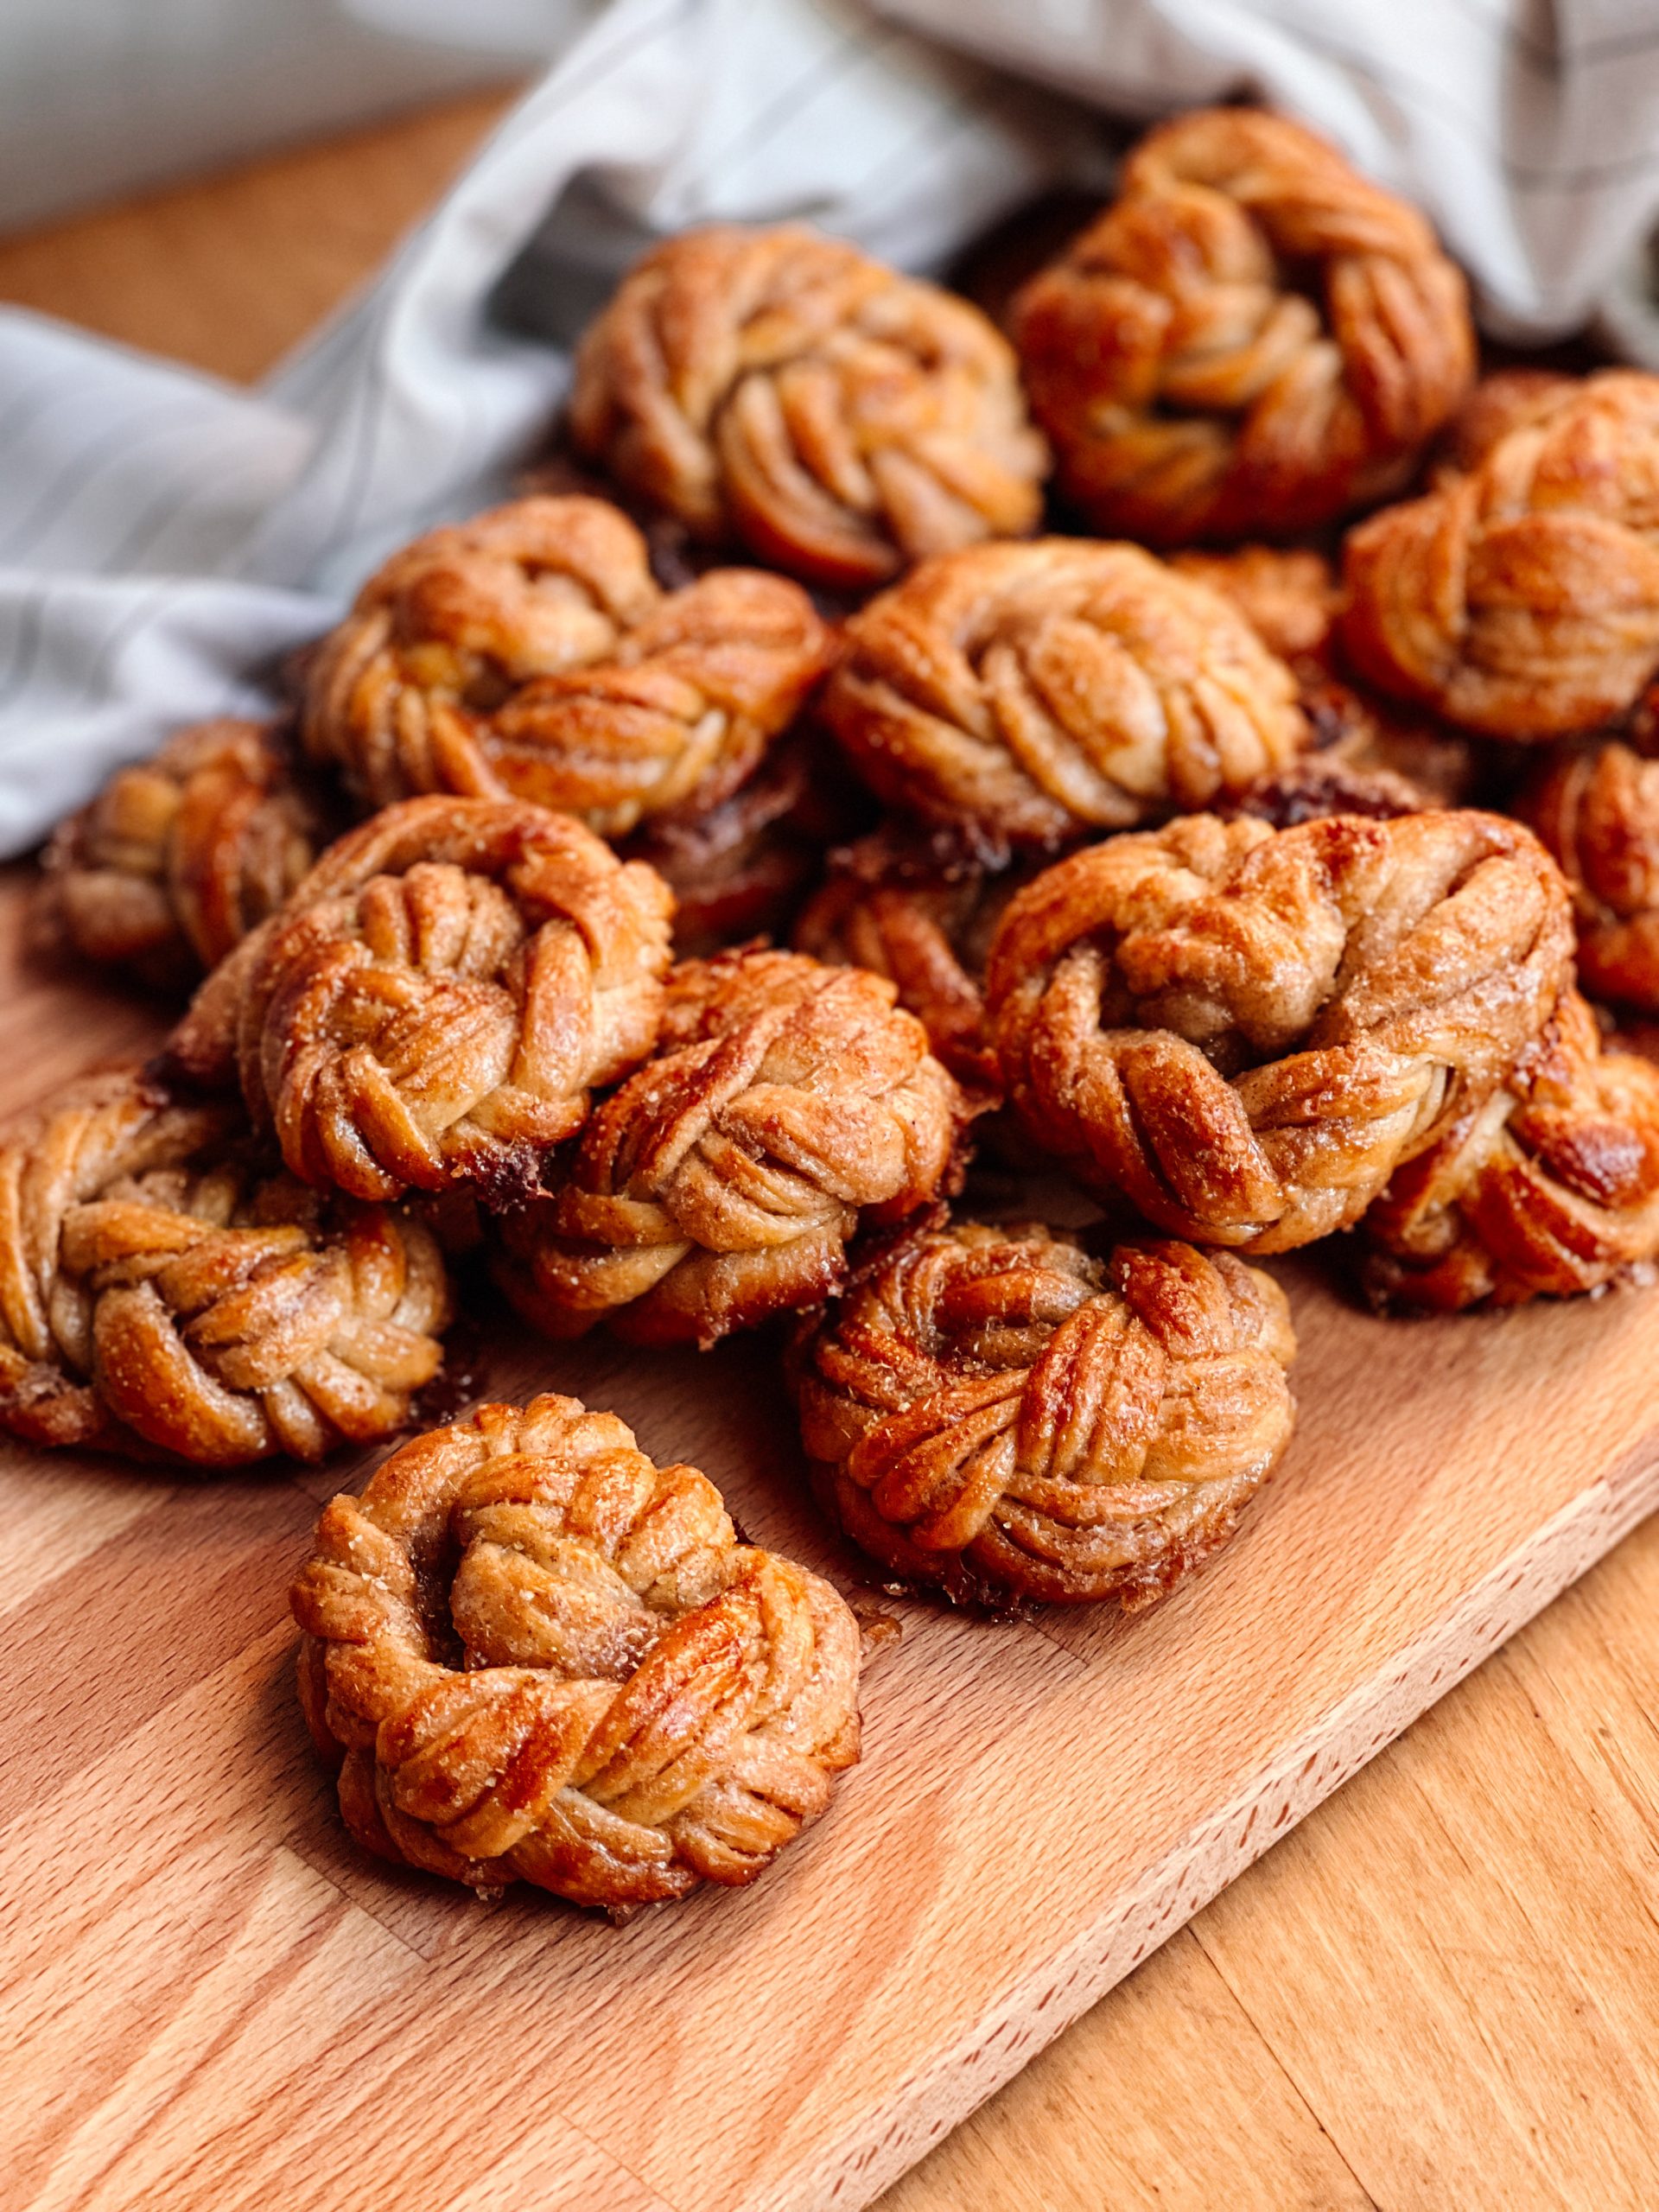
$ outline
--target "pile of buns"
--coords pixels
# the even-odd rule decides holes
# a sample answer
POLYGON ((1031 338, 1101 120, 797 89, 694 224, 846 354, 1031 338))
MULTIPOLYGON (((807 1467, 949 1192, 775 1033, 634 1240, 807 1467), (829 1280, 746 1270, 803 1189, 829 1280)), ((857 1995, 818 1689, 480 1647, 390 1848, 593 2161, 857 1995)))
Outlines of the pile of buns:
MULTIPOLYGON (((775 1326, 817 1497, 880 1575, 966 1602, 1154 1602, 1226 1541, 1292 1433, 1290 1306, 1261 1259, 1338 1236, 1381 1307, 1452 1310, 1590 1292, 1659 1257, 1659 1068, 1610 1042, 1611 1008, 1659 1011, 1659 378, 1478 371, 1465 285, 1422 219, 1288 120, 1227 108, 1154 130, 1123 165, 1116 199, 992 321, 971 302, 797 226, 671 238, 630 270, 585 339, 542 487, 397 551, 299 665, 281 719, 188 728, 60 828, 46 858, 39 926, 59 947, 191 998, 158 1059, 82 1082, 0 1144, 0 1422, 22 1438, 220 1466, 393 1437, 438 1373, 458 1268, 556 1343, 600 1325, 644 1347, 775 1326), (1090 1230, 974 1217, 976 1149, 1010 1173, 1064 1171, 1101 1210, 1090 1230)), ((741 1541, 702 1475, 651 1462, 617 1419, 551 1395, 418 1434, 325 1513, 296 1592, 304 1707, 356 1836, 382 1854, 487 1888, 517 1877, 611 1910, 753 1876, 818 1811, 858 1748, 859 1628, 825 1580, 741 1541)))

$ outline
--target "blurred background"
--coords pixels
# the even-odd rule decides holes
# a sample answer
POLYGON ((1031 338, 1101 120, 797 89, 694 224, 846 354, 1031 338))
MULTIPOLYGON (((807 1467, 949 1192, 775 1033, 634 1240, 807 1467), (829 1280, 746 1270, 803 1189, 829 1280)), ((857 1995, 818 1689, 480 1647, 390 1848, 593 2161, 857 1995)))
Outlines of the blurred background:
POLYGON ((0 228, 15 229, 137 189, 523 74, 597 10, 582 0, 6 0, 0 7, 0 228))

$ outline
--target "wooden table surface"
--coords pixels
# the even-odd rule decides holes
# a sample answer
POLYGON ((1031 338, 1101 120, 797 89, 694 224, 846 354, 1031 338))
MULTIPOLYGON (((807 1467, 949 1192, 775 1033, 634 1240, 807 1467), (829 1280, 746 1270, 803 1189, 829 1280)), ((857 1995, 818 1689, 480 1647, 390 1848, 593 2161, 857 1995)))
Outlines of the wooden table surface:
MULTIPOLYGON (((881 2212, 1529 2212, 1534 2206, 1648 2212, 1659 2204, 1659 1524, 1649 1522, 1291 1834, 887 2194, 881 2212)), ((0 296, 236 378, 253 377, 363 277, 439 192, 499 108, 499 99, 474 98, 0 243, 0 296)))

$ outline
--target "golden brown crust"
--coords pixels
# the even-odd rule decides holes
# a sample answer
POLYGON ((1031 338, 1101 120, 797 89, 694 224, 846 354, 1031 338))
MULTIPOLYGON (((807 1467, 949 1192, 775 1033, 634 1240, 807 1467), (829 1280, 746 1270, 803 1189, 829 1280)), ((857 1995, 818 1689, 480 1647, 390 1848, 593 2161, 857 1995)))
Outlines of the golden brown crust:
POLYGON ((635 494, 678 517, 705 538, 737 538, 769 563, 819 582, 856 588, 882 583, 917 558, 993 536, 1025 534, 1037 524, 1046 452, 1027 420, 1012 351, 977 308, 932 285, 904 276, 846 245, 798 225, 753 229, 723 225, 686 233, 652 250, 632 270, 580 346, 568 422, 575 445, 635 494))
POLYGON ((394 1210, 319 1198, 237 1144, 238 1116, 220 1103, 185 1102, 130 1069, 73 1085, 0 1142, 0 1426, 31 1442, 141 1452, 146 1446, 203 1465, 234 1465, 282 1452, 315 1459, 343 1441, 364 1444, 395 1433, 408 1419, 412 1395, 436 1375, 450 1300, 436 1243, 420 1224, 394 1210))
POLYGON ((1055 443, 1063 486, 1097 528, 1162 543, 1305 531, 1399 489, 1425 445, 1461 401, 1473 374, 1474 345, 1465 283, 1418 211, 1358 175, 1331 145, 1294 123, 1255 110, 1217 109, 1195 111, 1151 132, 1124 163, 1117 200, 1016 298, 1014 327, 1034 413, 1055 443))
POLYGON ((849 622, 846 656, 823 696, 822 713, 863 776, 889 804, 958 831, 972 844, 1053 846, 1095 830, 1128 828, 1174 810, 1199 808, 1293 757, 1306 740, 1294 678, 1227 601, 1135 547, 1053 537, 1028 544, 983 546, 927 563, 849 622))
POLYGON ((1659 761, 1645 760, 1622 742, 1610 739, 1562 751, 1522 796, 1516 810, 1530 823, 1560 866, 1573 893, 1577 923, 1580 981, 1592 995, 1659 1013, 1659 761))
POLYGON ((119 769, 92 802, 59 826, 43 857, 45 878, 34 920, 37 940, 92 961, 129 968, 154 988, 174 988, 193 982, 283 902, 326 841, 327 817, 318 794, 296 776, 291 749, 273 725, 219 719, 183 728, 151 760, 119 769))
POLYGON ((830 664, 832 637, 799 585, 750 569, 714 569, 678 592, 662 593, 652 576, 645 539, 627 518, 601 499, 546 496, 524 499, 419 538, 393 556, 364 587, 350 615, 324 640, 307 670, 302 732, 311 758, 339 769, 360 800, 372 806, 432 791, 515 798, 577 813, 601 835, 620 836, 662 809, 712 807, 740 786, 830 664))
POLYGON ((1352 531, 1346 542, 1344 645, 1362 675, 1394 695, 1425 704, 1459 726, 1524 742, 1590 729, 1631 708, 1659 664, 1659 377, 1621 370, 1586 378, 1491 447, 1475 468, 1427 496, 1387 510, 1352 531))
POLYGON ((962 1107, 955 1084, 930 1052, 920 1023, 894 1007, 893 986, 859 969, 832 969, 794 953, 753 950, 683 963, 672 975, 656 1056, 596 1109, 571 1157, 550 1174, 550 1195, 499 1224, 499 1281, 526 1319, 556 1338, 578 1335, 602 1318, 632 1342, 710 1344, 728 1332, 823 1299, 845 1278, 847 1243, 861 1223, 896 1222, 936 1197, 951 1170, 962 1107))
POLYGON ((1402 1169, 1366 1217, 1366 1282, 1378 1305, 1444 1312, 1586 1293, 1625 1269, 1659 1259, 1659 1068, 1632 1054, 1604 1050, 1592 1014, 1577 993, 1569 993, 1536 1051, 1506 1087, 1459 1119, 1435 1146, 1402 1169))
POLYGON ((829 1585, 779 1555, 738 1542, 718 1492, 696 1469, 655 1466, 620 1419, 549 1394, 520 1408, 493 1403, 405 1446, 377 1470, 360 1497, 338 1496, 324 1510, 291 1601, 302 1629, 301 1697, 320 1749, 339 1766, 341 1810, 357 1840, 378 1854, 485 1889, 521 1878, 577 1903, 615 1912, 685 1894, 702 1882, 747 1885, 828 1804, 834 1776, 858 1758, 859 1629, 829 1585))
POLYGON ((991 869, 971 862, 943 861, 928 849, 891 831, 879 831, 833 855, 829 877, 800 912, 792 938, 796 950, 829 964, 863 969, 893 982, 898 1004, 921 1021, 933 1052, 976 1106, 993 1104, 1001 1095, 1001 1073, 984 1021, 983 979, 989 944, 1006 904, 1029 874, 1022 868, 991 869))
POLYGON ((170 1065, 197 1084, 239 1086, 257 1128, 275 1134, 289 1166, 304 1180, 373 1199, 467 1183, 499 1204, 536 1187, 543 1153, 581 1125, 590 1087, 614 1080, 649 1051, 664 999, 671 895, 642 862, 624 863, 575 818, 516 801, 423 797, 385 810, 331 847, 276 916, 211 976, 169 1043, 170 1065))
POLYGON ((1122 1193, 1151 1222, 1195 1242, 1264 1253, 1287 1249, 1354 1223, 1394 1172, 1498 1087, 1547 1021, 1571 976, 1571 910, 1560 874, 1528 830, 1502 817, 1446 810, 1382 822, 1341 815, 1283 830, 1202 815, 1083 850, 1048 870, 1012 902, 992 948, 986 994, 1008 1095, 1032 1138, 1096 1187, 1122 1193))
POLYGON ((998 1596, 1070 1602, 1116 1599, 1128 1611, 1154 1603, 1224 1541, 1288 1441, 1294 1414, 1285 1374, 1296 1348, 1284 1295, 1272 1279, 1231 1257, 1173 1243, 1123 1243, 1103 1262, 1039 1227, 1002 1230, 959 1224, 909 1236, 865 1271, 798 1350, 792 1365, 804 1445, 827 1503, 846 1534, 887 1568, 963 1597, 998 1596))

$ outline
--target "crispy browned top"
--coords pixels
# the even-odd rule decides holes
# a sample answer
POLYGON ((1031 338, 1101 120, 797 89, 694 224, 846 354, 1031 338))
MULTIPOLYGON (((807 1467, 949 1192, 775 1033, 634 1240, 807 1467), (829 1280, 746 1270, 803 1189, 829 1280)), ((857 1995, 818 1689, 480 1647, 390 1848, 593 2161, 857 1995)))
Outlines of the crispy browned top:
POLYGON ((1197 111, 1152 131, 1124 164, 1117 200, 1015 300, 1014 330, 1034 412, 1055 443, 1064 486, 1096 526, 1163 543, 1300 531, 1387 494, 1404 481, 1418 453, 1459 403, 1473 375, 1474 347, 1465 283, 1418 211, 1357 175, 1332 147, 1298 124, 1255 110, 1197 111))
POLYGON ((1460 1117, 1433 1147, 1402 1170, 1365 1218, 1367 1285, 1379 1305, 1452 1311, 1483 1303, 1508 1306, 1541 1295, 1566 1296, 1593 1289, 1624 1269, 1659 1258, 1659 1068, 1632 1054, 1604 1049, 1593 1015, 1576 991, 1568 994, 1535 1052, 1502 1090, 1460 1117))
POLYGON ((848 245, 795 224, 754 230, 724 225, 684 233, 652 250, 629 273, 579 349, 568 423, 576 446, 637 494, 710 537, 736 537, 775 565, 822 582, 857 587, 883 582, 913 559, 991 536, 1024 534, 1037 523, 1046 453, 1027 420, 1012 351, 977 308, 932 285, 904 276, 848 245))
POLYGON ((780 1555, 738 1542, 717 1491, 695 1468, 654 1465, 620 1420, 549 1394, 520 1408, 493 1403, 407 1445, 378 1468, 360 1497, 338 1497, 325 1509, 291 1602, 304 1630, 301 1691, 319 1747, 339 1761, 341 1808, 358 1840, 380 1853, 482 1888, 519 1879, 613 1911, 686 1893, 701 1880, 747 1884, 828 1803, 833 1775, 858 1758, 859 1630, 830 1586, 780 1555))
POLYGON ((1350 533, 1345 551, 1344 645, 1362 672, 1387 690, 1429 705, 1458 724, 1502 738, 1532 741, 1588 728, 1630 708, 1659 662, 1659 377, 1621 370, 1586 378, 1492 445, 1477 466, 1426 497, 1386 510, 1350 533))
POLYGON ((682 963, 671 978, 656 1056, 598 1107, 570 1158, 549 1175, 553 1194, 500 1223, 500 1281, 526 1317, 555 1336, 575 1335, 602 1317, 634 1341, 711 1343, 732 1330, 815 1301, 844 1279, 847 1242, 861 1221, 897 1221, 935 1197, 951 1167, 962 1100, 917 1020, 895 1007, 893 985, 861 969, 830 968, 795 953, 750 951, 682 963))
POLYGON ((1109 840, 1058 863, 1014 899, 992 944, 987 989, 989 1020, 1010 1096, 1033 1140, 1173 1233, 1241 1249, 1282 1251, 1354 1222, 1400 1163, 1433 1143, 1462 1113, 1497 1088, 1548 1020, 1571 975, 1570 910, 1561 876, 1528 830, 1496 815, 1451 810, 1382 821, 1338 816, 1276 832, 1262 822, 1190 816, 1160 831, 1109 840))
POLYGON ((1594 995, 1659 1012, 1659 761, 1645 759, 1618 740, 1602 739, 1585 747, 1563 748, 1523 795, 1516 810, 1530 823, 1561 868, 1573 893, 1579 936, 1579 969, 1584 986, 1594 995))
POLYGON ((169 1043, 174 1065, 199 1083, 239 1085, 257 1128, 274 1131, 289 1167, 305 1180, 372 1198, 468 1183, 503 1203, 536 1185, 543 1152, 580 1126, 591 1086, 613 1080, 649 1051, 661 1008, 671 896, 649 867, 621 861, 574 817, 512 800, 422 798, 385 809, 329 849, 282 910, 210 977, 169 1043))
POLYGON ((1175 809, 1196 809, 1292 757, 1306 738, 1294 678, 1227 601, 1135 547, 1053 537, 1028 544, 982 546, 929 562, 850 620, 846 657, 824 692, 822 712, 861 773, 889 803, 984 844, 1055 845, 1092 829, 1128 827, 1175 809))
POLYGON ((715 569, 672 594, 658 588, 640 531, 612 505, 588 497, 523 498, 461 525, 432 531, 396 554, 364 587, 351 613, 324 642, 307 672, 303 730, 311 757, 338 767, 361 800, 374 806, 427 791, 515 797, 578 813, 602 835, 620 835, 661 809, 715 805, 747 778, 830 664, 832 639, 803 589, 785 578, 747 569, 715 569))
POLYGON ((291 751, 273 727, 245 721, 218 720, 181 729, 153 759, 119 770, 90 804, 60 824, 43 856, 46 876, 35 923, 41 934, 91 960, 130 967, 154 987, 188 985, 279 906, 309 867, 326 836, 326 816, 317 793, 296 777, 291 751))
POLYGON ((434 1240, 422 1225, 391 1209, 320 1199, 238 1145, 239 1116, 226 1104, 182 1102, 133 1071, 119 1071, 73 1085, 0 1142, 0 1424, 35 1443, 130 1451, 146 1444, 200 1465, 232 1465, 284 1452, 315 1459, 341 1441, 369 1442, 404 1425, 413 1392, 435 1376, 450 1303, 443 1266, 434 1240))
POLYGON ((1271 1470, 1289 1436, 1294 1414, 1285 1375, 1296 1348, 1284 1295, 1269 1277, 1233 1259, 1170 1242, 1121 1244, 1104 1262, 1041 1228, 994 1229, 963 1223, 909 1236, 863 1274, 796 1353, 794 1377, 806 1451, 820 1467, 821 1485, 846 1532, 889 1568, 969 1595, 988 1592, 1071 1602, 1116 1597, 1129 1610, 1154 1601, 1230 1535, 1240 1509, 1271 1470))

